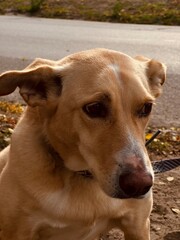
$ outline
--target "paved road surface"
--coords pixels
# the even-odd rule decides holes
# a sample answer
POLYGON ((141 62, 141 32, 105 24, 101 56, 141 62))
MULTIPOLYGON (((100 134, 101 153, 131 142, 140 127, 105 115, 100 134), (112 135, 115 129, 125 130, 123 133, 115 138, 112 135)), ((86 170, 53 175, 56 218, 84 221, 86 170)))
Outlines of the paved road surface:
MULTIPOLYGON (((57 60, 71 53, 87 49, 98 47, 104 47, 124 52, 132 56, 139 55, 145 55, 151 58, 155 58, 160 60, 167 64, 168 68, 168 78, 164 90, 164 94, 159 100, 154 112, 151 123, 158 126, 165 125, 169 125, 180 126, 180 39, 180 27, 161 26, 141 25, 118 24, 68 20, 62 20, 35 18, 31 18, 20 16, 0 16, 0 72, 12 69, 21 69, 36 57, 42 57, 57 60)), ((12 98, 20 101, 17 93, 10 96, 10 101, 12 98)))

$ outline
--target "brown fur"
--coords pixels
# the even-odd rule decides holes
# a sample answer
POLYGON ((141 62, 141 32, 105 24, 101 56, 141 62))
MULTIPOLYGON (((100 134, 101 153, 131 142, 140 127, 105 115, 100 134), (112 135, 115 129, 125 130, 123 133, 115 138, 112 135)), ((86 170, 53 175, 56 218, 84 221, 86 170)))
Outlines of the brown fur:
POLYGON ((140 117, 138 113, 145 103, 154 101, 161 92, 161 86, 165 79, 165 66, 159 62, 142 57, 133 58, 121 53, 104 49, 95 49, 71 55, 57 62, 43 59, 37 59, 23 71, 10 71, 0 75, 0 95, 5 95, 11 93, 18 87, 23 98, 27 102, 28 106, 16 127, 11 140, 11 145, 0 153, 0 240, 35 240, 39 239, 64 240, 94 240, 113 227, 119 227, 124 233, 126 240, 149 240, 149 216, 152 205, 152 195, 151 190, 139 199, 134 197, 121 199, 122 190, 117 179, 129 169, 131 176, 138 176, 137 184, 141 184, 141 178, 146 177, 148 171, 153 176, 152 168, 144 144, 144 130, 150 116, 140 117), (83 107, 90 103, 102 102, 106 107, 108 112, 104 118, 95 117, 91 118, 85 112, 83 107), (92 173, 93 178, 84 177, 78 172, 82 170, 88 170, 92 173))

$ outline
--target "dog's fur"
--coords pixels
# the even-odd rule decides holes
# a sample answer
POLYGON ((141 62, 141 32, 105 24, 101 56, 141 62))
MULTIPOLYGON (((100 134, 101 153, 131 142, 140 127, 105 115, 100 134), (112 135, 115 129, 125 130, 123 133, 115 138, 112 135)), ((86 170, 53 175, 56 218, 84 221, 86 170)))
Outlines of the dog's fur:
POLYGON ((161 87, 165 80, 165 67, 162 63, 142 57, 132 58, 119 52, 103 49, 94 49, 71 55, 57 62, 43 59, 37 59, 25 69, 21 71, 10 71, 0 75, 0 96, 9 94, 19 87, 21 94, 28 106, 12 134, 11 143, 0 155, 0 240, 91 240, 97 239, 102 234, 114 227, 120 228, 124 233, 126 240, 149 240, 149 216, 152 206, 152 198, 151 187, 153 180, 153 172, 144 143, 144 130, 149 118, 149 112, 144 114, 146 104, 154 103, 155 98, 161 94, 161 87), (84 170, 89 171, 92 175, 88 176, 84 170))

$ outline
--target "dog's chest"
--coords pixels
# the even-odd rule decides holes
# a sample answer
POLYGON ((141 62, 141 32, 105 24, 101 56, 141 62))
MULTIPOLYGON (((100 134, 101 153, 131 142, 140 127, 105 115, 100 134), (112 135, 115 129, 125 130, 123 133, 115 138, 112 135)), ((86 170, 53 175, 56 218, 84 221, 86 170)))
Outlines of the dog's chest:
POLYGON ((69 191, 64 191, 48 192, 45 194, 43 196, 41 203, 42 208, 48 210, 45 215, 44 211, 39 213, 39 214, 33 217, 36 222, 35 226, 38 226, 37 233, 40 237, 36 239, 51 240, 73 240, 71 239, 80 240, 93 240, 97 237, 102 233, 105 232, 108 227, 108 223, 112 216, 117 216, 117 209, 119 209, 121 205, 118 201, 110 199, 103 193, 98 195, 99 197, 95 195, 89 194, 87 197, 84 193, 76 195, 76 198, 70 197, 69 191))
POLYGON ((82 222, 76 222, 68 224, 62 223, 55 224, 53 223, 49 223, 51 224, 40 228, 38 232, 38 239, 49 240, 57 240, 61 239, 66 240, 70 240, 74 239, 81 240, 93 240, 106 230, 108 225, 108 220, 104 219, 99 219, 90 225, 86 224, 82 222))

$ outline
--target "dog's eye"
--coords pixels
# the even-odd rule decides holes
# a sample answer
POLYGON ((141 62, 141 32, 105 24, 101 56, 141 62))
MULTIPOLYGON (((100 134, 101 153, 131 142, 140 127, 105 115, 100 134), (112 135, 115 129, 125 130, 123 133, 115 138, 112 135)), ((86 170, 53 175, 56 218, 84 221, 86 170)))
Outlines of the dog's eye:
POLYGON ((145 117, 149 115, 152 109, 152 103, 145 103, 144 105, 138 113, 139 117, 145 117))
POLYGON ((89 117, 94 118, 104 118, 106 117, 108 112, 107 108, 104 103, 99 102, 96 102, 88 104, 83 107, 83 110, 89 117))

